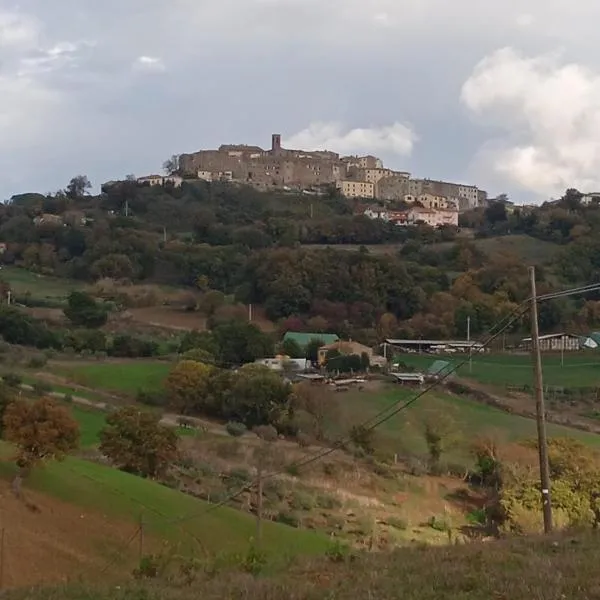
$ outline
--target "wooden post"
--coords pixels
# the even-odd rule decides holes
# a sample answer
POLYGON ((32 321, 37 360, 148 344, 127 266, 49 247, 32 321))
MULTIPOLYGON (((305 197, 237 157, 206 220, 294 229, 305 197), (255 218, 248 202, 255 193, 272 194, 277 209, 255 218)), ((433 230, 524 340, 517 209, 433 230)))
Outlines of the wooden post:
POLYGON ((542 365, 539 343, 539 334, 535 272, 535 268, 530 266, 531 294, 531 323, 532 345, 532 357, 534 365, 536 408, 536 415, 538 438, 539 461, 541 492, 545 533, 550 533, 552 529, 552 518, 549 465, 547 451, 547 446, 542 365))
POLYGON ((140 513, 139 522, 139 541, 138 554, 139 562, 141 563, 143 557, 144 547, 144 526, 143 513, 140 513))
POLYGON ((0 590, 4 590, 4 573, 5 551, 5 530, 3 527, 0 532, 0 590))
POLYGON ((263 452, 261 451, 257 469, 257 491, 256 514, 256 549, 260 548, 262 533, 262 521, 263 499, 263 452))

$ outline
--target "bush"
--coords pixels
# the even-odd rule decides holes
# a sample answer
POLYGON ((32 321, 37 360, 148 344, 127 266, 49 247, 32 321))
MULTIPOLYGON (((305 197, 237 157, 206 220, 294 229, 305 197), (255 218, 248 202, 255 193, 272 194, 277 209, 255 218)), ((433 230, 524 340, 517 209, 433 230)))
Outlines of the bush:
POLYGON ((408 529, 410 525, 407 519, 400 517, 396 517, 392 516, 387 520, 389 525, 401 531, 404 531, 408 529))
POLYGON ((293 463, 288 465, 285 468, 285 472, 289 475, 293 477, 299 477, 300 475, 300 470, 297 464, 293 463))
POLYGON ((162 407, 166 405, 167 401, 163 393, 159 391, 139 389, 137 393, 136 401, 147 406, 156 407, 162 407))
POLYGON ((21 386, 22 382, 22 377, 15 373, 8 373, 4 375, 3 374, 2 378, 5 384, 10 387, 17 387, 21 386))
POLYGON ((69 404, 73 403, 73 395, 70 393, 66 393, 63 398, 64 402, 69 403, 69 404))
POLYGON ((275 519, 278 522, 296 528, 300 527, 301 521, 300 517, 296 514, 292 512, 281 511, 277 515, 275 519))
POLYGON ((240 437, 244 435, 247 431, 246 427, 243 423, 235 422, 227 422, 226 429, 227 433, 233 437, 240 437))
POLYGON ((428 526, 437 531, 443 532, 447 532, 451 530, 451 524, 449 518, 445 515, 441 516, 433 515, 427 522, 428 526))
POLYGON ((46 356, 42 355, 32 356, 28 363, 27 365, 29 369, 30 368, 37 369, 42 368, 47 364, 47 360, 46 356))
POLYGON ((304 448, 306 448, 310 446, 312 442, 312 437, 304 433, 301 432, 296 435, 296 441, 299 447, 304 448))
POLYGON ((52 390, 52 386, 48 383, 44 381, 35 381, 32 386, 34 393, 39 396, 43 396, 49 394, 52 390))
POLYGON ((407 466, 408 472, 412 475, 416 477, 422 477, 428 473, 428 469, 426 464, 421 460, 417 458, 411 457, 407 462, 407 466))
POLYGON ((299 490, 293 492, 292 497, 290 503, 291 508, 295 510, 299 510, 310 511, 315 507, 316 503, 315 499, 309 493, 299 490))
POLYGON ((351 551, 348 545, 344 543, 339 540, 335 540, 327 550, 326 552, 326 556, 331 562, 340 563, 345 562, 349 559, 351 555, 351 551))
POLYGON ((323 509, 330 510, 342 507, 342 502, 336 497, 331 495, 321 494, 317 496, 316 501, 318 507, 323 509))

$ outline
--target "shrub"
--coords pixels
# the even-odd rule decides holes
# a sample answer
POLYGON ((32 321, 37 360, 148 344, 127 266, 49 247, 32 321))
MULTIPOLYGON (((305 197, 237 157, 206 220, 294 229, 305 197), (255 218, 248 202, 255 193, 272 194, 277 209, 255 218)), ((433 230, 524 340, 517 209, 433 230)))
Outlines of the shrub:
POLYGON ((301 520, 298 515, 292 512, 281 511, 277 515, 275 521, 285 524, 289 526, 297 528, 300 526, 301 520))
POLYGON ((315 499, 308 493, 301 490, 297 490, 293 492, 292 497, 290 503, 291 508, 295 510, 299 510, 310 511, 315 507, 316 503, 315 499))
POLYGON ((34 393, 39 396, 43 396, 49 394, 52 390, 52 386, 48 383, 44 381, 35 381, 32 386, 34 393))
POLYGON ((159 391, 139 389, 137 393, 136 400, 140 403, 148 406, 155 407, 162 407, 166 405, 166 399, 163 394, 163 393, 159 391))
POLYGON ((403 531, 407 530, 410 526, 408 520, 402 517, 397 517, 393 516, 388 519, 388 524, 396 529, 403 531))
POLYGON ((247 431, 246 427, 243 423, 235 422, 227 422, 226 429, 227 433, 233 437, 240 437, 244 435, 247 431))
POLYGON ((449 518, 445 515, 440 516, 438 515, 433 515, 427 522, 428 526, 437 531, 443 532, 447 532, 451 530, 451 524, 449 518))
POLYGON ((407 462, 407 466, 408 472, 412 475, 416 477, 422 477, 428 473, 428 469, 425 463, 421 460, 414 457, 410 457, 407 462))
POLYGON ((316 499, 316 503, 319 508, 330 510, 342 507, 342 502, 336 497, 331 495, 323 494, 319 494, 316 499))
POLYGON ((45 366, 47 362, 47 360, 46 356, 42 355, 32 356, 31 358, 28 362, 27 366, 30 368, 37 369, 41 368, 45 366))
POLYGON ((328 476, 333 477, 337 475, 338 473, 338 468, 336 464, 331 462, 326 462, 322 464, 323 469, 323 473, 328 476))
POLYGON ((8 373, 4 375, 3 374, 2 378, 5 384, 10 387, 19 387, 22 383, 22 377, 15 373, 8 373))
POLYGON ((326 557, 332 562, 338 563, 345 562, 349 559, 351 555, 351 551, 348 545, 344 543, 339 540, 335 540, 329 547, 326 552, 326 557))
POLYGON ((293 463, 288 465, 285 468, 285 472, 289 475, 293 477, 299 477, 300 475, 300 470, 297 464, 293 463))
POLYGON ((296 440, 298 444, 298 446, 302 448, 306 448, 310 446, 311 444, 311 437, 308 435, 304 433, 301 432, 296 435, 296 440))
POLYGON ((247 553, 244 557, 240 565, 244 571, 255 576, 259 575, 263 570, 267 563, 267 558, 265 553, 257 548, 253 545, 251 545, 247 553))
POLYGON ((69 404, 73 403, 73 395, 70 393, 65 393, 63 397, 64 402, 69 403, 69 404))

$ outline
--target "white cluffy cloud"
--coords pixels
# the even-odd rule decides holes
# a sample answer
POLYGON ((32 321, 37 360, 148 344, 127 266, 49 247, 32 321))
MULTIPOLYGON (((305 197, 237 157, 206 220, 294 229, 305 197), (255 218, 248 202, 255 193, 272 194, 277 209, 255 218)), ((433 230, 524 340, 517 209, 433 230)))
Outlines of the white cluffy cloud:
POLYGON ((316 122, 312 124, 307 128, 284 140, 286 147, 310 150, 330 150, 342 154, 365 153, 385 153, 406 156, 410 155, 417 137, 411 128, 398 122, 388 126, 368 128, 356 128, 347 130, 339 123, 316 122))
POLYGON ((556 53, 530 58, 521 55, 510 47, 497 51, 480 62, 462 88, 462 101, 475 114, 489 120, 504 132, 494 143, 496 149, 488 154, 493 170, 523 187, 541 196, 559 194, 569 187, 576 187, 584 191, 600 190, 600 75, 580 64, 563 62, 556 53))
POLYGON ((162 72, 166 70, 166 66, 161 58, 157 57, 143 55, 137 58, 134 62, 133 66, 134 70, 146 72, 162 72))

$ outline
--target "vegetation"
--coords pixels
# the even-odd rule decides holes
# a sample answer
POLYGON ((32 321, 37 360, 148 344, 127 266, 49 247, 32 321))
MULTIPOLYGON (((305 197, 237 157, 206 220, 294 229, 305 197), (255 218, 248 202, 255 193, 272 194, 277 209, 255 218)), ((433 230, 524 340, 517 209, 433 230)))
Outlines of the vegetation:
POLYGON ((119 468, 127 472, 146 477, 155 478, 165 475, 168 469, 178 457, 177 440, 177 434, 173 429, 160 424, 160 417, 148 412, 142 412, 130 406, 111 413, 106 420, 107 425, 100 433, 100 451, 106 456, 119 468))

